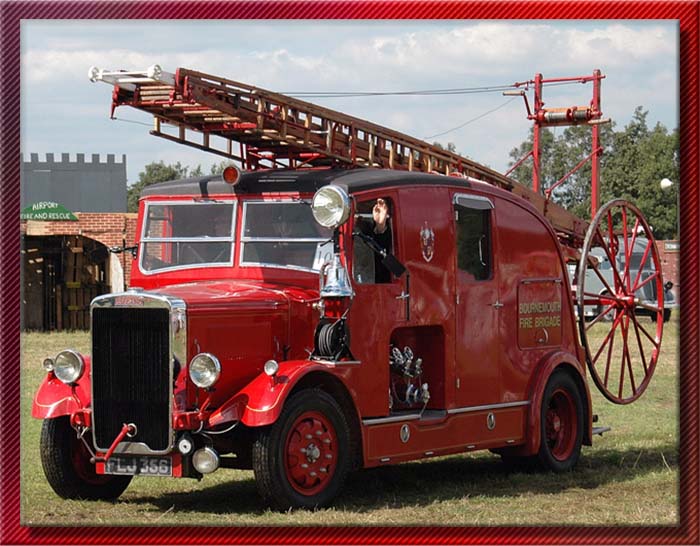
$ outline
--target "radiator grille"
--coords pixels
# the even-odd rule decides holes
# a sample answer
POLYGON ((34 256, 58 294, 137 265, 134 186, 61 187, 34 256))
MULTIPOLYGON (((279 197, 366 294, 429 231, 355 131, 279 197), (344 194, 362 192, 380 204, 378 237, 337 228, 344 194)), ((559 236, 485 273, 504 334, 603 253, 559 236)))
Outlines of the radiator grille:
POLYGON ((92 317, 92 352, 93 416, 96 445, 99 449, 107 449, 119 433, 124 423, 134 423, 137 427, 137 434, 129 441, 145 443, 152 451, 165 451, 170 445, 170 403, 172 387, 170 379, 169 310, 164 308, 94 308, 92 317))

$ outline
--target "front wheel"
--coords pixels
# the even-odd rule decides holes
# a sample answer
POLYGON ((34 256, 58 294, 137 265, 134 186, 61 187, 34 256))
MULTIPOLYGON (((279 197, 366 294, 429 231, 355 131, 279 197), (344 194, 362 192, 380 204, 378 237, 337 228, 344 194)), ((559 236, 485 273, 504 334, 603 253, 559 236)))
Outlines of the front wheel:
POLYGON ((335 399, 325 392, 317 389, 307 389, 294 394, 286 403, 279 418, 274 424, 259 431, 253 447, 253 466, 258 490, 267 503, 281 510, 292 508, 314 508, 326 505, 334 498, 342 486, 350 467, 351 455, 349 451, 350 441, 349 427, 342 411, 335 399))
POLYGON ((583 405, 580 391, 573 378, 566 371, 560 370, 553 373, 546 386, 542 402, 540 420, 541 439, 538 457, 541 464, 547 469, 556 472, 564 472, 572 469, 576 464, 579 458, 582 444, 584 420, 583 415, 583 405))
POLYGON ((119 497, 131 482, 131 476, 122 476, 100 475, 96 473, 94 464, 90 462, 91 455, 83 442, 76 435, 76 431, 71 427, 68 415, 56 418, 43 420, 40 442, 41 459, 44 472, 48 482, 58 496, 67 499, 104 500, 113 500, 119 497))

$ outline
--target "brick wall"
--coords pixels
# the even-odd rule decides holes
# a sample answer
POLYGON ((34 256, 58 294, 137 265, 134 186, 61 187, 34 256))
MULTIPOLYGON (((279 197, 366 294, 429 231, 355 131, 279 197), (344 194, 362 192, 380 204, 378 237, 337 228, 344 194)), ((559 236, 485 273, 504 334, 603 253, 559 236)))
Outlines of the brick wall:
POLYGON ((664 282, 669 281, 673 282, 674 286, 672 290, 677 301, 682 285, 679 269, 679 252, 677 240, 669 240, 667 241, 656 241, 657 247, 660 257, 662 267, 664 282))
MULTIPOLYGON (((78 235, 96 240, 108 247, 121 246, 125 238, 127 247, 134 244, 137 218, 137 213, 74 213, 78 220, 77 222, 65 221, 21 221, 21 232, 29 236, 74 235, 78 235)), ((124 260, 120 259, 120 263, 125 263, 124 279, 129 284, 131 269, 131 254, 127 253, 124 260)))

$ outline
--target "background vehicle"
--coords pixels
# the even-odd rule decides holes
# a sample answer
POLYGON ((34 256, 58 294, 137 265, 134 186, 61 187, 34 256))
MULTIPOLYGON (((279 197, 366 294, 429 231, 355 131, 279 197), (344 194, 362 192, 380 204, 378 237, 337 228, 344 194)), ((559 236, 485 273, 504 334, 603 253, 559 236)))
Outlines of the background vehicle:
MULTIPOLYGON (((637 239, 631 252, 629 269, 631 278, 642 281, 654 275, 656 271, 654 263, 645 252, 649 243, 646 239, 637 239), (640 264, 644 265, 640 273, 640 264)), ((588 269, 586 281, 592 292, 596 292, 602 296, 609 292, 607 286, 614 286, 615 277, 612 265, 605 252, 601 249, 593 249, 592 254, 600 261, 599 270, 604 278, 605 283, 592 270, 588 269)), ((656 293, 656 284, 650 283, 640 288, 636 294, 640 301, 635 310, 637 315, 650 317, 654 322, 657 318, 658 299, 656 293)), ((677 306, 672 290, 674 284, 669 281, 664 284, 663 305, 664 309, 663 316, 664 323, 670 319, 672 310, 677 306)), ((585 306, 584 311, 586 318, 592 319, 603 311, 603 304, 595 306, 585 306)), ((625 253, 618 253, 615 257, 616 269, 620 271, 625 271, 625 253)), ((569 264, 569 274, 572 280, 576 272, 575 264, 569 264)), ((610 311, 603 317, 609 321, 614 319, 614 313, 610 311)), ((618 248, 624 247, 624 241, 618 239, 618 248)), ((630 239, 627 244, 632 244, 630 239)))
MULTIPOLYGON (((374 466, 488 448, 510 463, 535 462, 558 473, 575 467, 583 445, 607 428, 595 427, 584 363, 604 395, 616 403, 632 403, 646 390, 659 357, 663 320, 651 334, 635 315, 638 290, 652 282, 662 295, 658 252, 649 245, 655 273, 640 281, 625 266, 605 297, 589 288, 587 269, 602 279, 597 248, 610 258, 618 253, 616 235, 638 234, 654 240, 639 209, 619 199, 600 208, 589 225, 538 193, 470 160, 376 125, 250 86, 184 69, 170 75, 154 67, 143 73, 91 71, 91 78, 114 83, 113 106, 127 104, 154 114, 156 135, 188 145, 186 128, 205 134, 201 148, 210 149, 215 136, 229 141, 225 154, 241 161, 251 172, 230 168, 220 177, 205 177, 149 187, 141 202, 132 286, 128 292, 97 297, 91 304, 92 355, 67 350, 44 362, 48 375, 37 394, 32 415, 43 419, 42 460, 49 484, 64 498, 117 498, 134 474, 199 478, 220 468, 253 468, 261 496, 277 508, 321 506, 335 498, 350 468, 374 466), (369 220, 379 199, 390 207, 389 235, 380 242, 369 220), (587 334, 611 310, 616 314, 608 335, 599 346, 587 334), (574 306, 605 305, 593 320, 576 324, 574 306), (576 300, 571 295, 566 263, 578 262, 576 300), (180 126, 176 136, 160 132, 163 121, 180 126), (240 156, 230 151, 233 137, 242 143, 240 156)), ((569 117, 538 108, 536 124, 598 121, 600 72, 584 78, 598 86, 598 103, 569 117)), ((663 314, 661 296, 655 313, 663 314)))

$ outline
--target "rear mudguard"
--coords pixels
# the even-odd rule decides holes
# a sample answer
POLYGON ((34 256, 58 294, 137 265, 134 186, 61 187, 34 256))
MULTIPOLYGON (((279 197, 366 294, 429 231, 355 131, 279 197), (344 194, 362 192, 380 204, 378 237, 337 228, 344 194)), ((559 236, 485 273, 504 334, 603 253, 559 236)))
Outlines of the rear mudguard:
POLYGON ((343 378, 349 372, 348 367, 343 367, 307 360, 295 360, 280 363, 278 373, 273 377, 261 374, 209 416, 208 422, 209 426, 215 426, 238 420, 247 426, 254 427, 265 426, 274 423, 280 414, 286 400, 290 393, 301 379, 310 373, 320 371, 335 376, 347 385, 343 378))
POLYGON ((84 373, 75 386, 69 386, 62 382, 51 372, 46 375, 35 396, 32 407, 32 417, 40 419, 54 418, 66 415, 71 415, 80 410, 89 407, 91 403, 90 366, 90 357, 81 355, 85 363, 84 373))
POLYGON ((583 388, 584 418, 583 442, 587 445, 591 445, 592 429, 592 414, 590 393, 586 379, 582 371, 582 367, 573 355, 566 352, 559 351, 548 354, 544 357, 532 379, 529 395, 530 404, 528 409, 527 424, 527 440, 525 444, 513 450, 513 454, 524 455, 533 455, 537 453, 540 447, 541 438, 540 411, 545 388, 552 373, 561 366, 575 374, 583 388))

